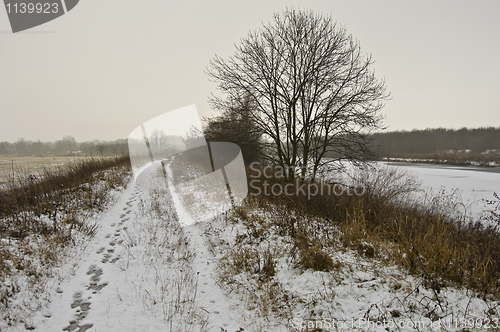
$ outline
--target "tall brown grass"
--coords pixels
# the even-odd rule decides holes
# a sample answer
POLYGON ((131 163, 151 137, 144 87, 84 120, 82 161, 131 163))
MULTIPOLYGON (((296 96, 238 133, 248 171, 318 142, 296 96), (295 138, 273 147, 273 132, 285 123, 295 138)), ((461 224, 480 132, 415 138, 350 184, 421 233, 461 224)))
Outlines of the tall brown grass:
POLYGON ((97 221, 93 217, 105 208, 112 198, 111 191, 116 188, 126 186, 130 173, 129 157, 124 157, 80 160, 64 167, 47 167, 39 171, 40 176, 35 177, 30 173, 18 168, 15 181, 4 183, 0 188, 0 318, 9 324, 17 324, 38 303, 33 299, 33 305, 26 307, 24 303, 12 301, 13 297, 20 292, 31 294, 37 299, 42 291, 50 275, 51 267, 59 265, 65 256, 65 250, 76 242, 94 235, 98 227, 97 221))
POLYGON ((57 166, 42 167, 38 172, 39 176, 34 176, 29 170, 22 168, 16 169, 16 173, 15 180, 4 183, 0 188, 0 217, 5 217, 28 210, 33 212, 38 215, 43 213, 47 213, 52 216, 57 213, 57 208, 65 202, 69 192, 75 194, 75 189, 83 184, 94 181, 93 177, 98 172, 112 167, 130 164, 129 157, 123 156, 112 158, 92 158, 77 160, 73 163, 63 167, 57 166))
MULTIPOLYGON (((360 184, 365 187, 365 193, 361 195, 318 195, 311 197, 296 192, 291 196, 284 194, 277 196, 262 194, 254 199, 260 207, 265 208, 271 204, 279 206, 280 210, 287 211, 278 225, 288 235, 295 236, 298 249, 304 266, 320 270, 331 268, 333 264, 326 259, 319 245, 303 245, 315 241, 313 234, 301 232, 301 224, 312 218, 321 218, 329 224, 332 231, 339 228, 342 234, 341 238, 344 246, 358 251, 369 257, 379 257, 400 265, 415 275, 423 277, 429 286, 438 291, 442 287, 450 284, 467 287, 485 295, 490 294, 500 298, 500 234, 494 225, 484 223, 479 220, 471 221, 439 204, 427 205, 409 201, 407 195, 416 189, 415 183, 407 180, 400 174, 389 171, 380 171, 373 179, 363 178, 360 184)), ((283 179, 261 177, 253 185, 262 184, 265 180, 270 184, 286 185, 283 179)), ((257 174, 248 168, 249 181, 256 179, 257 174)), ((434 203, 441 201, 435 198, 434 203)))

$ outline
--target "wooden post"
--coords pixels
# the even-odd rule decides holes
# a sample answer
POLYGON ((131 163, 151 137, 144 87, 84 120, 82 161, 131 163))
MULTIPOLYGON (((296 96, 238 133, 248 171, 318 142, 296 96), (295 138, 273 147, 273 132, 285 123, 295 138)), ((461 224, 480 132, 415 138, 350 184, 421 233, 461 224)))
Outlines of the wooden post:
POLYGON ((12 160, 12 168, 13 180, 13 184, 15 182, 15 178, 14 165, 14 160, 12 160))

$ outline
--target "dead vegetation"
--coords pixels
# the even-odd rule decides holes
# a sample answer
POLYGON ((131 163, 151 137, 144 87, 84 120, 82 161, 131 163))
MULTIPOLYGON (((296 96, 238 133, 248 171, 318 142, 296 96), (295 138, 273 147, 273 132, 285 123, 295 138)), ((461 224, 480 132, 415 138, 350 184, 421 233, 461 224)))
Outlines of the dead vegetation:
MULTIPOLYGON (((414 183, 406 180, 400 174, 378 171, 373 178, 364 176, 360 180, 366 189, 364 195, 319 195, 311 199, 304 195, 259 196, 256 202, 262 208, 274 203, 284 211, 289 211, 307 218, 321 218, 328 224, 341 230, 343 244, 347 247, 362 251, 369 256, 384 256, 406 268, 414 274, 433 280, 433 284, 451 283, 473 289, 485 295, 500 296, 500 235, 494 224, 468 220, 462 215, 440 203, 438 198, 433 198, 429 205, 409 202, 407 198, 408 194, 415 190, 414 183)), ((286 223, 285 227, 296 239, 300 231, 300 221, 286 223)), ((317 247, 311 246, 311 251, 317 251, 317 247)))
MULTIPOLYGON (((404 296, 396 293, 385 308, 375 304, 366 313, 367 319, 379 320, 413 319, 418 312, 429 320, 429 324, 445 317, 459 319, 456 310, 465 318, 475 316, 467 308, 455 309, 442 294, 445 289, 466 289, 471 302, 475 298, 482 299, 487 307, 479 320, 498 320, 497 308, 500 297, 500 235, 495 225, 498 224, 498 209, 488 215, 490 223, 468 220, 448 208, 454 204, 441 204, 437 197, 426 204, 412 204, 407 195, 415 190, 414 183, 400 174, 380 171, 372 177, 361 177, 366 190, 364 195, 321 195, 308 199, 307 195, 248 196, 244 205, 221 217, 218 224, 206 223, 205 232, 213 252, 219 258, 218 275, 220 283, 230 293, 240 297, 257 318, 270 322, 277 319, 290 328, 295 308, 305 305, 312 307, 309 319, 320 319, 314 311, 315 303, 334 303, 336 289, 360 269, 373 275, 373 288, 387 288, 389 292, 404 292, 404 296), (287 271, 299 271, 298 273, 323 273, 325 278, 322 288, 311 297, 296 293, 284 284, 287 271), (409 283, 399 276, 389 278, 383 270, 396 266, 413 276, 414 281, 409 283), (345 261, 340 253, 351 255, 353 261, 345 261)), ((370 279, 355 279, 358 287, 364 287, 370 279)), ((265 178, 270 184, 281 183, 276 179, 265 178)))
POLYGON ((126 186, 130 173, 128 157, 79 160, 72 164, 61 167, 46 167, 39 170, 38 177, 21 169, 16 170, 16 181, 5 182, 0 188, 0 306, 3 320, 9 324, 14 324, 23 320, 24 315, 38 309, 39 301, 32 299, 28 301, 13 301, 16 295, 22 293, 37 299, 42 298, 46 281, 52 276, 52 269, 60 264, 75 245, 93 236, 99 227, 95 215, 104 210, 113 197, 112 191, 126 186))
POLYGON ((124 258, 117 263, 123 271, 127 271, 127 278, 133 281, 134 291, 127 294, 120 294, 122 301, 132 303, 141 301, 147 314, 163 316, 165 327, 168 331, 207 331, 207 314, 199 304, 198 281, 199 273, 194 270, 192 265, 196 254, 190 239, 179 222, 168 188, 159 184, 149 190, 147 197, 142 198, 138 206, 138 213, 132 221, 132 225, 125 230, 124 243, 125 252, 124 258))

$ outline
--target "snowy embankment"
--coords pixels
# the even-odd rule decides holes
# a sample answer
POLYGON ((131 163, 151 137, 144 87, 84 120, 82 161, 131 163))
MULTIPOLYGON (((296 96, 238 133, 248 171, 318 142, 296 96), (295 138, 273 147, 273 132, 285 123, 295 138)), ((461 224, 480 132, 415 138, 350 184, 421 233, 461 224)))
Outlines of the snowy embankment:
POLYGON ((265 210, 250 207, 242 216, 235 213, 203 226, 219 263, 218 276, 220 283, 232 299, 240 300, 240 306, 235 308, 246 331, 312 331, 316 330, 327 331, 458 331, 462 328, 473 331, 491 330, 500 326, 497 310, 499 303, 492 298, 478 298, 474 292, 467 289, 432 285, 428 280, 413 276, 390 262, 389 257, 376 257, 373 247, 368 243, 360 250, 351 250, 342 246, 340 229, 332 232, 323 220, 301 220, 308 224, 308 231, 321 241, 306 244, 313 255, 325 251, 332 260, 329 270, 325 271, 303 268, 308 263, 297 252, 297 239, 282 235, 276 225, 287 214, 271 207, 265 210), (327 245, 332 242, 338 245, 327 245))
MULTIPOLYGON (((41 331, 204 331, 238 330, 237 319, 231 314, 230 303, 216 283, 214 276, 215 262, 204 246, 204 241, 197 225, 181 227, 172 197, 161 174, 150 168, 148 176, 155 186, 150 190, 145 190, 132 183, 123 191, 115 204, 99 218, 99 228, 95 237, 75 250, 76 254, 54 273, 60 276, 47 291, 51 293, 46 304, 27 324, 32 330, 41 331)), ((181 218, 189 217, 181 214, 181 218)))
POLYGON ((37 331, 270 331, 352 331, 457 331, 463 328, 476 331, 489 330, 499 326, 497 308, 499 304, 494 298, 479 298, 471 290, 429 285, 427 280, 410 275, 383 257, 374 255, 369 243, 358 251, 342 247, 341 230, 333 228, 321 219, 300 219, 304 231, 318 242, 300 244, 301 238, 288 236, 279 226, 290 218, 300 218, 271 205, 264 209, 249 199, 245 206, 205 222, 182 227, 179 218, 190 218, 181 208, 174 209, 174 202, 182 204, 174 191, 170 191, 160 170, 150 169, 148 176, 154 185, 149 191, 131 183, 120 195, 116 202, 99 220, 99 228, 94 238, 75 250, 75 255, 60 267, 47 292, 47 302, 26 325, 37 331), (329 269, 315 271, 305 268, 307 263, 301 253, 304 244, 313 254, 329 256, 329 269))

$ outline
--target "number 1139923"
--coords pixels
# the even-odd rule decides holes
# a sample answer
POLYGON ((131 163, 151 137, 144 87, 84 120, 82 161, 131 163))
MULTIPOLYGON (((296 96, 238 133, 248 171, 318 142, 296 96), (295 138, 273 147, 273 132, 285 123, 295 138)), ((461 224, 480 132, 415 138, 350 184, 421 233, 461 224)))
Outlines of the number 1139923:
POLYGON ((8 14, 55 14, 62 10, 59 5, 59 3, 51 3, 47 2, 43 3, 42 2, 36 3, 19 3, 9 3, 5 4, 8 14))

